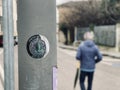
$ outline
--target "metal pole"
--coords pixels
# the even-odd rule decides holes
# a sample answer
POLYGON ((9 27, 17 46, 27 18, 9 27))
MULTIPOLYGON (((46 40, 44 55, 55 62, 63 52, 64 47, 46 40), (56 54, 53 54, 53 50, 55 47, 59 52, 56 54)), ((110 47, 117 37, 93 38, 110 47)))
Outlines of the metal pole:
POLYGON ((9 19, 8 23, 9 31, 8 29, 9 43, 9 50, 10 48, 9 52, 9 56, 10 54, 9 58, 10 64, 9 62, 10 66, 10 89, 8 90, 14 90, 14 39, 13 41, 14 38, 13 33, 14 29, 13 24, 13 0, 8 0, 8 21, 9 19))
POLYGON ((7 90, 8 87, 9 89, 9 64, 8 57, 9 59, 8 54, 9 56, 8 47, 8 32, 7 34, 8 26, 8 22, 7 24, 8 20, 7 13, 8 15, 7 11, 8 13, 7 8, 7 0, 3 0, 2 2, 3 4, 1 5, 3 5, 2 9, 3 13, 3 19, 2 24, 3 34, 4 48, 4 79, 5 77, 4 82, 4 89, 7 90))
POLYGON ((3 20, 2 24, 3 34, 4 38, 3 36, 4 44, 4 76, 5 80, 4 78, 5 81, 4 86, 4 90, 14 90, 14 51, 13 36, 13 10, 12 12, 13 8, 12 9, 13 5, 11 4, 13 4, 12 0, 3 0, 2 3, 3 3, 2 6, 3 4, 2 10, 3 8, 2 12, 3 10, 3 20))

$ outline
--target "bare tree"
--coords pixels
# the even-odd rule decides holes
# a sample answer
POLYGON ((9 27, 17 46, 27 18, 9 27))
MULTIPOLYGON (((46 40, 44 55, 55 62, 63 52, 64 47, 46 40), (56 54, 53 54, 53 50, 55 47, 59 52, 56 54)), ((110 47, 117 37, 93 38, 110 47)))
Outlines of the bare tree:
MULTIPOLYGON (((60 16, 60 24, 59 22, 60 27, 64 27, 63 26, 68 30, 70 30, 71 33, 74 33, 74 28, 75 26, 82 27, 88 27, 92 25, 108 25, 117 24, 115 23, 120 22, 120 0, 99 0, 101 1, 97 0, 90 0, 86 1, 72 2, 71 2, 64 4, 58 7, 59 8, 60 16)), ((62 30, 65 31, 65 29, 62 30)), ((73 42, 73 37, 72 40, 73 42)))

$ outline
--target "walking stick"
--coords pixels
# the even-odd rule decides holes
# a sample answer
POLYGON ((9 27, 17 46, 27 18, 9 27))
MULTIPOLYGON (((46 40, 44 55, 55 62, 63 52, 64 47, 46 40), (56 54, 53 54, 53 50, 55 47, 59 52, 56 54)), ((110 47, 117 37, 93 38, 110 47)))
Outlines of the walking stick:
POLYGON ((76 85, 79 77, 79 68, 77 68, 74 81, 74 88, 73 86, 74 90, 75 90, 76 85))

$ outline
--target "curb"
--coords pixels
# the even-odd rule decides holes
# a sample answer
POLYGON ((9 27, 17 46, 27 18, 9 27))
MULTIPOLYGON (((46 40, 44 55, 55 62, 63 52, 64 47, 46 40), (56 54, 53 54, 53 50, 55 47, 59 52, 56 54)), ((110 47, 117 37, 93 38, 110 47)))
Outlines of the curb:
MULTIPOLYGON (((112 53, 101 51, 102 55, 104 56, 108 56, 113 58, 120 59, 120 53, 114 54, 116 53, 112 53), (119 55, 118 56, 118 54, 119 54, 119 55)), ((77 47, 70 46, 64 45, 59 45, 59 47, 63 49, 67 49, 77 51, 77 47)))

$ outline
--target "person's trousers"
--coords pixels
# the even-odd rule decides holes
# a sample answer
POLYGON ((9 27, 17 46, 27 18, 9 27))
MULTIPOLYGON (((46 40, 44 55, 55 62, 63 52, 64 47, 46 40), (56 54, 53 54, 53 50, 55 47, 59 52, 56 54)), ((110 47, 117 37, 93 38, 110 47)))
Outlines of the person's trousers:
POLYGON ((85 88, 85 84, 84 84, 86 76, 88 79, 88 85, 87 90, 92 90, 92 84, 94 73, 95 72, 91 72, 81 71, 80 74, 80 84, 81 90, 86 90, 85 88))

